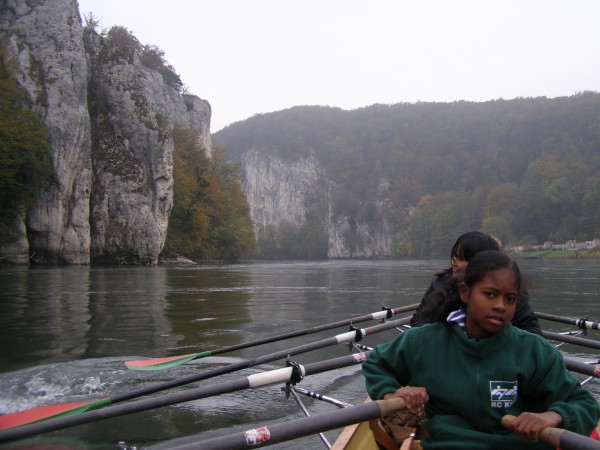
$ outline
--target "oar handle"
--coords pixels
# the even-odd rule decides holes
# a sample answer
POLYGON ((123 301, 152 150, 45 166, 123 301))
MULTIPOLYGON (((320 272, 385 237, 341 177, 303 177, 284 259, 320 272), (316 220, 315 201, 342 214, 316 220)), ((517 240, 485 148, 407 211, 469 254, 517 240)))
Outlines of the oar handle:
POLYGON ((406 409, 406 403, 403 397, 394 397, 389 399, 381 400, 376 400, 376 403, 378 403, 381 413, 381 416, 387 416, 391 415, 397 411, 401 410, 406 409))
POLYGON ((542 334, 546 339, 558 341, 581 346, 594 349, 600 349, 600 342, 589 339, 579 337, 575 336, 565 335, 559 333, 547 331, 542 331, 542 334))
MULTIPOLYGON (((549 444, 555 448, 560 448, 564 450, 595 450, 600 449, 600 441, 595 440, 585 436, 563 429, 552 427, 546 427, 541 430, 539 434, 539 439, 549 444)), ((504 426, 509 429, 513 429, 512 423, 517 417, 510 415, 506 415, 502 417, 501 421, 504 426)))
POLYGON ((557 322, 562 323, 574 325, 583 330, 589 329, 600 330, 600 322, 590 321, 585 318, 580 318, 576 319, 549 314, 539 312, 535 312, 535 314, 538 318, 557 322))
MULTIPOLYGON (((556 448, 560 447, 560 436, 565 430, 557 428, 551 427, 546 427, 540 431, 539 435, 539 439, 540 439, 556 448)), ((502 417, 501 422, 504 427, 508 429, 513 429, 513 423, 517 416, 510 415, 506 415, 502 417)))

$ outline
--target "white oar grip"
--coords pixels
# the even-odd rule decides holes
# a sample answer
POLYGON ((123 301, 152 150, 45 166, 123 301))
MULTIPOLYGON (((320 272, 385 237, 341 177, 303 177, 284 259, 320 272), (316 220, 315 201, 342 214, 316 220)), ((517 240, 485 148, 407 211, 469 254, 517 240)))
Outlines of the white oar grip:
POLYGON ((388 316, 388 311, 386 310, 381 310, 383 311, 376 312, 372 314, 372 316, 373 320, 377 320, 386 319, 388 316))
MULTIPOLYGON (((293 367, 285 367, 287 368, 278 369, 266 372, 259 373, 248 376, 247 379, 249 383, 249 388, 256 388, 273 384, 290 381, 292 374, 293 367)), ((298 365, 301 371, 302 376, 305 377, 305 369, 303 365, 298 365)))
MULTIPOLYGON (((357 333, 357 331, 351 331, 349 332, 343 333, 336 336, 335 337, 337 341, 338 344, 345 343, 353 342, 355 340, 357 333)), ((358 331, 362 334, 362 329, 358 331)))

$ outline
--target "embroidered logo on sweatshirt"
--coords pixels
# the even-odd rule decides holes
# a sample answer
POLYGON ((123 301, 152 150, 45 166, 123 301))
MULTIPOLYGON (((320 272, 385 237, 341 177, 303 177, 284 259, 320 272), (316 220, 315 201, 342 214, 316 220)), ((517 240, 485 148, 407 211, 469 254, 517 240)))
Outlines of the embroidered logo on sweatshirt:
POLYGON ((513 405, 517 398, 517 381, 489 381, 490 390, 491 406, 493 408, 507 408, 513 405))

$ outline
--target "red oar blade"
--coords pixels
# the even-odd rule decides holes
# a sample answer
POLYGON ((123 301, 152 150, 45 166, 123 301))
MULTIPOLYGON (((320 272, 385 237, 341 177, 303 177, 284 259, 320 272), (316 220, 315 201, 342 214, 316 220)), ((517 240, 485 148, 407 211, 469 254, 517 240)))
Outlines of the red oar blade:
POLYGON ((140 360, 126 361, 125 363, 128 368, 132 370, 140 370, 144 371, 155 370, 161 370, 170 368, 184 363, 194 359, 198 359, 203 357, 207 357, 211 355, 210 351, 203 352, 178 356, 162 358, 140 360))
POLYGON ((107 398, 91 402, 79 402, 56 405, 50 405, 31 409, 15 413, 0 416, 0 430, 3 430, 37 422, 44 420, 68 416, 84 412, 93 409, 108 405, 112 402, 107 398))

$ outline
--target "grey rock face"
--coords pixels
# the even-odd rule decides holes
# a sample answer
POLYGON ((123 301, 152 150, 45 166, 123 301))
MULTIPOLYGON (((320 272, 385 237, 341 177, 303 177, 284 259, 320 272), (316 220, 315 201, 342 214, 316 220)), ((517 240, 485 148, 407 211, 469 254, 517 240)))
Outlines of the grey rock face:
MULTIPOLYGON (((0 25, 0 38, 5 44, 6 54, 16 62, 18 82, 29 92, 32 108, 43 118, 49 129, 48 139, 53 150, 52 161, 56 180, 45 192, 41 192, 24 220, 32 259, 44 263, 88 264, 90 248, 89 201, 91 184, 90 125, 87 109, 87 66, 82 37, 83 33, 77 9, 73 1, 61 0, 31 1, 19 0, 8 0, 3 3, 0 25)), ((21 260, 27 253, 27 245, 10 244, 14 252, 18 247, 20 256, 14 255, 21 260)))
POLYGON ((124 62, 118 58, 107 57, 107 49, 102 40, 90 40, 92 76, 90 83, 90 105, 92 113, 92 156, 93 178, 91 203, 92 261, 119 263, 156 264, 166 238, 169 216, 173 202, 173 141, 169 132, 174 123, 197 130, 202 144, 210 152, 210 107, 207 102, 193 96, 183 96, 174 88, 166 85, 159 73, 142 65, 137 54, 129 61, 124 62))
POLYGON ((260 228, 279 227, 283 222, 301 226, 306 220, 307 206, 314 201, 315 196, 326 199, 329 213, 327 222, 324 226, 328 239, 327 257, 332 258, 355 258, 384 257, 390 255, 394 238, 385 215, 386 204, 389 200, 389 181, 380 179, 380 186, 375 205, 380 219, 376 225, 361 223, 354 218, 346 216, 336 217, 332 212, 335 208, 329 192, 333 182, 328 177, 325 169, 313 154, 305 158, 298 158, 293 161, 269 155, 257 149, 249 149, 241 157, 242 186, 249 204, 251 217, 255 226, 255 231, 260 228))
POLYGON ((210 104, 198 97, 183 94, 166 84, 161 74, 142 65, 136 52, 130 60, 106 58, 106 40, 94 32, 83 30, 76 0, 1 0, 0 5, 0 40, 16 64, 16 78, 29 94, 31 106, 48 125, 55 183, 36 198, 35 204, 15 227, 20 233, 20 239, 0 247, 0 259, 20 264, 29 260, 42 263, 83 264, 95 262, 155 264, 164 244, 173 197, 173 142, 169 132, 174 123, 197 130, 200 143, 210 156, 210 104))
MULTIPOLYGON (((290 161, 275 157, 267 157, 255 150, 250 150, 242 156, 242 186, 248 200, 252 220, 255 224, 265 226, 271 224, 279 224, 283 222, 299 225, 303 223, 305 219, 306 208, 305 199, 307 192, 326 178, 325 172, 314 156, 290 161)), ((322 194, 327 196, 327 191, 322 194)))

